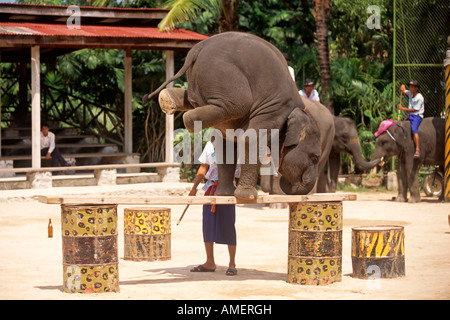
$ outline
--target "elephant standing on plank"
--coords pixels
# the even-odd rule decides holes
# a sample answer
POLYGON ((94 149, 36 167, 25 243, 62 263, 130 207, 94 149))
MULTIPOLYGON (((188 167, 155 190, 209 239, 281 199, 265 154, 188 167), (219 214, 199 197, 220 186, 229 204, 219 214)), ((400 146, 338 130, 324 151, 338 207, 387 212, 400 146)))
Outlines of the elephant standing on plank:
POLYGON ((407 201, 407 191, 409 188, 410 194, 409 202, 419 202, 420 198, 418 174, 421 165, 439 165, 442 172, 444 167, 445 131, 445 119, 429 117, 424 118, 419 128, 420 144, 420 158, 414 159, 415 147, 411 132, 410 121, 398 121, 377 137, 375 150, 372 157, 372 161, 381 162, 383 157, 387 159, 393 156, 398 156, 398 167, 397 171, 398 189, 398 196, 396 200, 400 202, 407 201))
POLYGON ((343 152, 352 155, 355 163, 358 168, 362 170, 367 170, 372 168, 377 165, 379 161, 375 160, 369 162, 365 160, 361 153, 358 136, 358 132, 354 121, 347 117, 334 116, 335 134, 328 162, 328 175, 330 179, 329 184, 329 192, 335 192, 340 168, 340 153, 343 152))
MULTIPOLYGON (((219 130, 226 140, 226 129, 242 129, 246 132, 268 130, 267 145, 271 145, 270 132, 273 128, 280 131, 280 144, 283 150, 278 150, 283 156, 279 171, 282 175, 282 186, 287 194, 307 194, 313 188, 317 178, 319 164, 323 159, 320 146, 320 130, 311 110, 306 109, 295 85, 290 76, 284 56, 278 49, 266 41, 254 35, 235 32, 228 32, 213 36, 197 44, 189 51, 184 65, 175 76, 169 79, 155 91, 142 99, 144 104, 159 93, 159 103, 163 111, 170 114, 176 111, 187 111, 183 116, 185 127, 193 133, 195 121, 201 121, 203 128, 213 127, 219 130), (173 88, 163 89, 171 82, 182 76, 187 71, 188 90, 173 88)), ((258 157, 257 163, 250 163, 248 151, 241 167, 241 174, 237 188, 232 185, 236 163, 229 164, 225 163, 218 164, 219 184, 216 195, 232 195, 244 199, 255 199, 257 195, 256 186, 259 174, 260 162, 258 157)), ((245 149, 249 150, 248 140, 245 149)))

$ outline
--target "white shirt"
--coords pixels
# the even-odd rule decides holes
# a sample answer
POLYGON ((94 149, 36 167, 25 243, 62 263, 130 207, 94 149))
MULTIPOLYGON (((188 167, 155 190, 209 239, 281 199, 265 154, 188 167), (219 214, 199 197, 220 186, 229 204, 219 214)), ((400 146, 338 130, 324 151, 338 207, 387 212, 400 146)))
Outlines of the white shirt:
POLYGON ((411 113, 413 114, 418 115, 422 118, 423 118, 424 112, 424 99, 421 93, 417 93, 415 97, 414 98, 410 90, 405 90, 405 92, 409 97, 409 108, 417 111, 411 113))
POLYGON ((40 141, 41 149, 49 147, 48 152, 51 153, 52 153, 55 148, 55 135, 51 132, 49 131, 47 136, 45 137, 41 131, 40 136, 40 141))
POLYGON ((310 96, 308 97, 307 97, 305 92, 304 89, 301 89, 299 92, 299 94, 310 99, 314 101, 320 101, 319 95, 316 89, 313 89, 311 92, 310 96))
POLYGON ((294 69, 290 66, 288 66, 289 72, 293 81, 295 82, 295 73, 294 69))
POLYGON ((202 189, 206 192, 210 185, 212 185, 217 179, 218 181, 218 171, 216 162, 215 153, 214 147, 211 141, 208 141, 202 153, 199 158, 199 160, 202 164, 206 164, 210 166, 209 167, 205 177, 207 181, 202 189))
MULTIPOLYGON (((202 189, 206 192, 210 186, 216 181, 218 180, 218 169, 216 161, 214 145, 211 141, 208 141, 203 151, 198 160, 203 164, 209 165, 209 167, 205 177, 207 181, 202 189)), ((240 176, 240 166, 238 165, 235 171, 235 176, 236 178, 240 176)))

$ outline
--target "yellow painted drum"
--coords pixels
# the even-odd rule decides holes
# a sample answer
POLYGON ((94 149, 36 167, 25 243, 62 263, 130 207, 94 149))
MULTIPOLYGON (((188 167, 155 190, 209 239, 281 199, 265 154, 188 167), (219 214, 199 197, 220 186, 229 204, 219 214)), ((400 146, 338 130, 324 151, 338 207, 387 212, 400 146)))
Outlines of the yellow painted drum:
POLYGON ((171 217, 169 208, 158 208, 128 208, 124 209, 124 260, 143 261, 168 260, 171 259, 171 217))
POLYGON ((119 292, 118 260, 117 231, 117 205, 61 205, 61 218, 63 257, 63 291, 69 293, 90 293, 119 292))
POLYGON ((360 279, 389 278, 401 277, 405 275, 405 258, 404 235, 404 228, 401 226, 369 226, 367 227, 360 227, 352 228, 352 258, 353 276, 360 279))
POLYGON ((290 203, 289 208, 290 215, 289 220, 288 274, 288 283, 306 285, 327 285, 342 280, 342 202, 323 202, 311 203, 290 203))

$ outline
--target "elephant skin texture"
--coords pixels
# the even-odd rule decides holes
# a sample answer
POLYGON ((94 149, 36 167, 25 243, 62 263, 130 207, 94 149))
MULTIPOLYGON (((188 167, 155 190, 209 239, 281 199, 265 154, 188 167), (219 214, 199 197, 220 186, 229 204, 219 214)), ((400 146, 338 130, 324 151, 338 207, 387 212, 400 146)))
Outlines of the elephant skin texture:
MULTIPOLYGON (((250 137, 251 133, 268 130, 267 146, 271 145, 270 132, 279 130, 279 155, 284 154, 279 170, 283 177, 283 186, 286 192, 292 194, 306 194, 313 189, 318 175, 319 163, 323 163, 323 154, 320 145, 320 130, 312 109, 306 108, 291 77, 283 54, 275 47, 266 41, 254 35, 236 32, 226 32, 211 37, 196 44, 189 52, 182 68, 156 90, 142 99, 144 104, 158 94, 161 109, 166 112, 185 111, 183 118, 186 129, 193 133, 195 122, 201 121, 202 128, 216 128, 223 138, 238 144, 237 136, 227 136, 227 129, 242 129, 250 137), (168 84, 181 77, 185 72, 187 75, 188 89, 166 88, 168 84)), ((249 147, 256 143, 260 151, 259 135, 255 141, 245 140, 245 158, 241 164, 241 174, 236 190, 233 185, 233 176, 236 165, 236 157, 233 163, 218 163, 219 184, 216 195, 233 195, 242 199, 253 199, 257 197, 256 185, 258 180, 261 154, 256 163, 250 162, 249 147)), ((215 140, 216 156, 221 153, 225 155, 233 150, 218 150, 217 146, 227 143, 218 144, 215 140)), ((334 126, 331 120, 331 130, 334 135, 334 126)))

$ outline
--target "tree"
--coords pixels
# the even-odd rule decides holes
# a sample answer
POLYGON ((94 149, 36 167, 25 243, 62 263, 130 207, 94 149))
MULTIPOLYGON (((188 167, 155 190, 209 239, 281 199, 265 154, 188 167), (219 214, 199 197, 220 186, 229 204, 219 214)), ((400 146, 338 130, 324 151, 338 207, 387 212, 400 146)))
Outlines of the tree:
POLYGON ((164 3, 164 7, 171 9, 165 18, 160 22, 159 27, 160 30, 171 30, 175 28, 175 25, 181 22, 189 20, 194 20, 199 15, 202 10, 213 12, 216 16, 219 23, 219 32, 238 30, 238 21, 237 8, 239 4, 239 0, 169 0, 164 3))
POLYGON ((316 34, 318 45, 318 57, 320 69, 321 81, 321 101, 327 104, 328 109, 334 114, 334 109, 332 96, 329 93, 330 83, 331 79, 330 66, 330 58, 328 44, 328 38, 327 17, 330 7, 330 0, 314 0, 314 8, 313 13, 316 23, 316 34))

